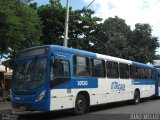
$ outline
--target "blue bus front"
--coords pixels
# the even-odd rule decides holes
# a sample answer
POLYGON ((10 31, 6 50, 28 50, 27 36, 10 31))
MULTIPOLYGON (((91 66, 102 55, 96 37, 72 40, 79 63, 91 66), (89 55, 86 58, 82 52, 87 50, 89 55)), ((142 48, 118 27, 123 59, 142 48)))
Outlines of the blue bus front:
POLYGON ((14 65, 14 70, 12 82, 11 95, 11 103, 13 108, 21 109, 29 111, 49 111, 50 109, 50 96, 49 83, 48 85, 50 66, 49 68, 50 60, 50 56, 49 58, 50 51, 48 46, 44 46, 46 47, 42 47, 27 49, 23 51, 19 52, 15 60, 14 65))

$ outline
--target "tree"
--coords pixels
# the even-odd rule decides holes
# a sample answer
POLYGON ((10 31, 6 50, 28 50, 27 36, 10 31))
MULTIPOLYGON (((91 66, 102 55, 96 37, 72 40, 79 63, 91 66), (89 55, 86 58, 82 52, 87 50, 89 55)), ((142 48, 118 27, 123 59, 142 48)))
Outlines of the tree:
POLYGON ((75 48, 91 51, 94 51, 95 48, 94 47, 92 44, 95 40, 94 35, 97 31, 98 28, 100 24, 97 23, 103 19, 96 17, 92 17, 93 14, 94 16, 94 11, 93 11, 89 9, 88 9, 84 11, 83 12, 82 14, 80 10, 73 11, 72 15, 71 13, 73 19, 71 19, 69 24, 70 28, 69 36, 70 40, 69 45, 75 48))
POLYGON ((28 6, 28 5, 23 3, 19 0, 0 0, 0 42, 0 54, 2 55, 6 54, 10 57, 14 56, 16 52, 20 50, 28 47, 35 46, 41 44, 41 43, 39 40, 39 39, 41 35, 41 22, 36 11, 28 6))
MULTIPOLYGON (((80 10, 75 10, 75 11, 70 8, 69 25, 69 37, 68 46, 80 49, 91 50, 91 47, 90 42, 93 40, 88 37, 93 34, 96 29, 97 23, 99 21, 101 21, 101 19, 97 17, 93 17, 91 16, 95 13, 93 11, 88 9, 86 10, 85 10, 82 14, 80 10)), ((41 39, 43 40, 43 44, 54 44, 63 45, 64 29, 64 24, 66 9, 65 7, 62 7, 61 3, 58 1, 51 1, 50 4, 44 6, 40 6, 38 9, 39 13, 38 11, 40 17, 43 22, 43 35, 41 39)))
POLYGON ((129 26, 124 22, 126 21, 116 16, 115 18, 109 18, 104 21, 104 23, 102 23, 98 33, 96 36, 97 36, 97 40, 98 39, 102 42, 94 42, 95 46, 100 53, 117 57, 124 58, 128 59, 128 39, 130 36, 131 31, 129 26), (102 44, 103 42, 103 46, 102 44))
POLYGON ((135 25, 135 29, 133 31, 131 36, 132 36, 129 42, 130 42, 130 56, 132 56, 132 60, 136 60, 135 61, 146 63, 149 62, 153 63, 151 62, 155 59, 156 55, 155 56, 156 50, 159 46, 158 39, 157 37, 153 37, 151 31, 152 33, 152 29, 150 25, 148 24, 142 24, 138 23, 135 25))
POLYGON ((115 18, 109 18, 104 21, 99 28, 98 32, 95 37, 100 41, 94 41, 95 50, 99 52, 100 53, 113 56, 127 59, 144 63, 151 62, 155 59, 156 56, 155 55, 156 50, 159 46, 158 39, 157 37, 153 37, 151 31, 152 33, 152 29, 150 25, 148 24, 139 24, 139 23, 135 25, 135 29, 132 31, 129 26, 124 22, 126 21, 116 16, 115 18))
POLYGON ((41 40, 42 40, 44 45, 49 44, 55 44, 62 45, 63 41, 64 22, 65 18, 65 10, 60 3, 61 2, 57 2, 51 1, 51 3, 44 6, 44 5, 41 6, 36 9, 38 9, 38 13, 42 21, 42 35, 41 40))
POLYGON ((160 60, 160 54, 156 54, 158 55, 155 55, 155 60, 160 60))

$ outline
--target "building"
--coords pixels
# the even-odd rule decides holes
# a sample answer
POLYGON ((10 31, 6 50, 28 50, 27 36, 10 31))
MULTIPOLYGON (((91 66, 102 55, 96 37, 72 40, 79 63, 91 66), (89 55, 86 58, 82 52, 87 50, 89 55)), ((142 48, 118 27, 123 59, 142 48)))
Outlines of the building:
MULTIPOLYGON (((11 87, 11 82, 13 70, 4 66, 4 64, 3 66, 1 60, 0 62, 0 72, 3 72, 4 73, 5 85, 5 90, 9 90, 11 87)), ((0 84, 0 86, 1 86, 1 85, 0 84)))

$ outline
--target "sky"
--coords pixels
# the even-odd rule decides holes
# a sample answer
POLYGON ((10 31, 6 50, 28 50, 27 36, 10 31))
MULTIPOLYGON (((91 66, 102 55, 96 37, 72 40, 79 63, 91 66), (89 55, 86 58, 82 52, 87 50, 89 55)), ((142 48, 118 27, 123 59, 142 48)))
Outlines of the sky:
MULTIPOLYGON (((159 14, 160 8, 160 0, 95 0, 94 2, 89 8, 95 11, 95 16, 102 18, 103 18, 103 20, 107 19, 109 17, 113 17, 117 16, 125 20, 126 24, 131 26, 132 31, 133 30, 136 23, 149 23, 152 27, 153 30, 152 33, 153 36, 158 37, 158 38, 160 42, 160 12, 159 14)), ((86 6, 94 0, 70 0, 70 8, 71 6, 74 10, 77 9, 81 9, 85 6, 86 6)), ((50 1, 48 0, 33 0, 39 4, 40 5, 46 4, 50 1)), ((61 0, 62 5, 65 6, 66 6, 66 1, 68 0, 61 0)), ((157 54, 160 54, 160 48, 158 49, 157 50, 157 54)))

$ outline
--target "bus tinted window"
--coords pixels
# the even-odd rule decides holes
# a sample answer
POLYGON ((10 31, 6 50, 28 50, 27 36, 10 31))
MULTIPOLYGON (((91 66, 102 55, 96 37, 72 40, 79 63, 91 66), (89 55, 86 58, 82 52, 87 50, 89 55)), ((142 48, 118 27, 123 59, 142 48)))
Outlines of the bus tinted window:
POLYGON ((120 77, 121 78, 129 78, 129 68, 128 64, 124 64, 120 63, 119 65, 120 77))
POLYGON ((56 61, 55 59, 53 75, 54 79, 61 78, 69 78, 70 76, 69 63, 69 61, 57 59, 56 61))
POLYGON ((152 79, 152 70, 150 69, 145 69, 145 78, 143 79, 152 79))
POLYGON ((118 78, 119 76, 118 67, 118 63, 117 62, 107 61, 106 65, 107 67, 107 77, 110 78, 118 78))
POLYGON ((147 77, 148 79, 152 79, 152 71, 153 70, 149 69, 147 71, 147 77))
POLYGON ((55 60, 52 66, 51 66, 50 81, 51 79, 50 86, 52 88, 66 82, 70 80, 70 68, 69 61, 67 60, 59 59, 55 59, 55 60))
POLYGON ((149 68, 138 67, 136 66, 131 65, 130 68, 130 75, 132 79, 152 79, 152 70, 149 68))
POLYGON ((91 59, 92 63, 92 76, 95 77, 105 77, 106 75, 105 65, 105 61, 103 60, 95 59, 91 59))
POLYGON ((130 75, 132 79, 134 79, 138 78, 138 70, 136 66, 131 65, 130 68, 130 75))
POLYGON ((144 79, 145 73, 144 68, 140 67, 138 67, 138 78, 140 79, 144 79))
POLYGON ((90 74, 89 69, 90 71, 89 66, 89 58, 84 57, 80 56, 74 56, 74 75, 77 76, 89 76, 90 75, 89 72, 90 74))

